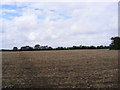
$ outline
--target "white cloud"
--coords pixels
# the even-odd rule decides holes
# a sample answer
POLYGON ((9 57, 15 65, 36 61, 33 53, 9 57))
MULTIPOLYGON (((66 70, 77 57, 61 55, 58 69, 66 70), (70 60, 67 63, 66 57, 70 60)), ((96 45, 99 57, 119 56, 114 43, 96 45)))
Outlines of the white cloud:
POLYGON ((32 46, 38 43, 44 45, 50 45, 54 47, 60 46, 64 46, 81 45, 79 44, 86 45, 99 45, 103 44, 104 45, 109 45, 111 36, 113 36, 117 35, 117 19, 118 21, 117 14, 117 3, 87 3, 81 2, 83 3, 17 3, 16 5, 20 6, 24 5, 28 7, 21 9, 21 16, 16 16, 11 20, 9 20, 3 19, 3 30, 2 35, 3 33, 3 47, 6 48, 10 48, 14 46, 15 45, 19 47, 23 45, 32 45, 32 46), (35 10, 36 8, 41 9, 39 10, 35 10))
POLYGON ((120 0, 3 0, 5 1, 1 1, 4 2, 118 2, 120 0))
POLYGON ((5 12, 3 13, 8 13, 13 12, 11 13, 16 13, 16 10, 14 10, 2 9, 2 13, 5 12))

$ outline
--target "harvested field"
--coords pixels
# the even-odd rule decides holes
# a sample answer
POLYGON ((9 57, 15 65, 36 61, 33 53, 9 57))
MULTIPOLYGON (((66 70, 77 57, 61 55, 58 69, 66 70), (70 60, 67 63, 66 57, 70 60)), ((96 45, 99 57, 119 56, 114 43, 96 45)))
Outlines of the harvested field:
POLYGON ((2 62, 3 88, 8 88, 6 87, 13 88, 62 88, 110 88, 115 88, 117 87, 118 73, 118 51, 116 50, 56 50, 54 51, 23 51, 7 52, 7 51, 2 53, 3 57, 2 58, 2 62))

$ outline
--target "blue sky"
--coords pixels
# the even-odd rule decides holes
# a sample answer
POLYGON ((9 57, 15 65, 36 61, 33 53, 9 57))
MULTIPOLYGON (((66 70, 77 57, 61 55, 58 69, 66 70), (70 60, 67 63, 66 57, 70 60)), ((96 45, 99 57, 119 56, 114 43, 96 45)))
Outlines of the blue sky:
POLYGON ((19 47, 27 45, 33 46, 36 44, 44 45, 48 45, 54 47, 63 46, 84 45, 109 45, 111 42, 110 38, 118 35, 118 24, 117 26, 118 18, 118 3, 116 2, 87 2, 67 3, 69 2, 63 3, 53 3, 55 2, 47 3, 39 3, 23 2, 20 2, 16 3, 8 3, 0 5, 1 9, 2 7, 2 12, 0 16, 0 22, 2 22, 2 32, 0 32, 2 39, 2 48, 11 48, 15 46, 19 47))

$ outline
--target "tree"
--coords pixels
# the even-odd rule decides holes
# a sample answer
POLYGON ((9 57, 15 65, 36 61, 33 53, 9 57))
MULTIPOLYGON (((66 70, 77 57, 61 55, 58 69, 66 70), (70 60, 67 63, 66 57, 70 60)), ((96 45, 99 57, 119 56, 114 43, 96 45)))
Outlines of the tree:
POLYGON ((54 49, 53 48, 49 46, 48 49, 50 50, 54 49))
POLYGON ((15 51, 19 49, 17 47, 13 47, 14 52, 15 51))
POLYGON ((105 47, 102 45, 100 45, 100 49, 103 49, 105 47))
POLYGON ((120 50, 120 37, 113 37, 111 38, 112 42, 110 45, 110 49, 119 50, 120 50))
POLYGON ((55 49, 60 50, 64 50, 64 48, 62 47, 58 47, 55 49))
POLYGON ((25 51, 29 50, 33 50, 33 48, 29 46, 23 46, 23 48, 22 46, 20 50, 24 50, 22 51, 26 50, 25 51))
POLYGON ((38 44, 37 43, 34 47, 35 50, 39 50, 40 49, 40 45, 38 44))
POLYGON ((90 46, 89 49, 96 49, 96 47, 94 46, 90 46))

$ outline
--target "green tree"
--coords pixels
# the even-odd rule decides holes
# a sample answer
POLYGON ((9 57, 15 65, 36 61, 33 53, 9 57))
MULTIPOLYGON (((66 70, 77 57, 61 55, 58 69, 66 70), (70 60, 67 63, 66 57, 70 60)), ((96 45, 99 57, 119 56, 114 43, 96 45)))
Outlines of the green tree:
POLYGON ((37 43, 34 47, 35 50, 39 50, 40 49, 40 45, 38 44, 37 43))
POLYGON ((17 47, 13 47, 14 52, 15 51, 19 49, 17 47))
POLYGON ((110 45, 110 49, 119 50, 120 50, 120 37, 113 37, 111 38, 112 42, 110 45))
POLYGON ((25 51, 33 50, 33 47, 27 46, 23 46, 23 48, 22 46, 20 50, 24 50, 22 51, 26 50, 25 51))

